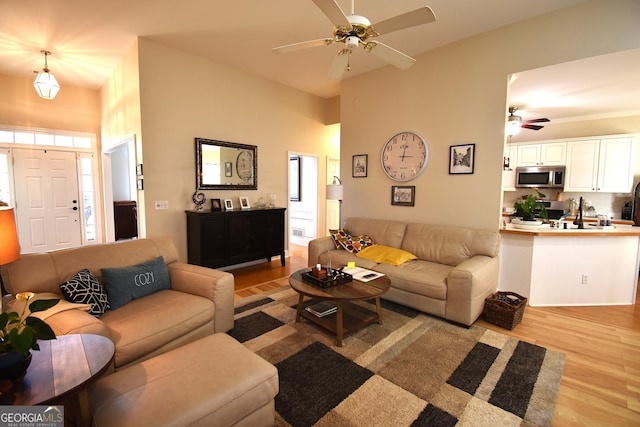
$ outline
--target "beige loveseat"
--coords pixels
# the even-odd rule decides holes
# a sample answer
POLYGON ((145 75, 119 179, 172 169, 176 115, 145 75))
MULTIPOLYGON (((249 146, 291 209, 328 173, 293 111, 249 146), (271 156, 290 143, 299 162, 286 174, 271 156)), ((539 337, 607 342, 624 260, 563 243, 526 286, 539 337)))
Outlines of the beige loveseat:
POLYGON ((336 248, 330 235, 310 242, 308 248, 308 262, 310 267, 319 263, 325 265, 331 260, 332 267, 337 268, 353 260, 357 266, 383 273, 391 279, 391 288, 382 298, 467 326, 473 324, 483 311, 485 298, 496 291, 498 285, 500 236, 498 232, 455 227, 365 218, 348 218, 343 227, 353 236, 368 235, 374 243, 404 250, 418 257, 397 266, 375 262, 357 256, 349 251, 336 248))
POLYGON ((6 292, 14 295, 20 292, 53 293, 63 297, 59 286, 83 269, 88 269, 102 282, 101 268, 126 267, 143 263, 159 256, 163 257, 168 269, 171 289, 159 291, 132 301, 115 310, 108 310, 97 318, 85 311, 73 309, 59 312, 45 319, 57 335, 80 333, 98 334, 110 338, 115 346, 115 369, 147 359, 216 332, 225 332, 233 328, 234 279, 232 274, 216 270, 178 262, 177 250, 170 238, 150 238, 106 244, 102 244, 37 254, 22 255, 18 261, 1 267, 2 278, 6 292))

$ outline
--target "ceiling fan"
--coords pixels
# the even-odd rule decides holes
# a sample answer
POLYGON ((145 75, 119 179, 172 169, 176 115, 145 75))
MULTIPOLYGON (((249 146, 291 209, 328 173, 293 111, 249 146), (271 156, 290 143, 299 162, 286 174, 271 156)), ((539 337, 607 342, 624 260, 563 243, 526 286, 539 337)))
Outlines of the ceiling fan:
POLYGON ((349 55, 361 45, 365 52, 372 53, 381 59, 401 69, 407 69, 414 63, 415 59, 381 42, 370 40, 381 35, 423 24, 434 22, 436 18, 432 10, 427 6, 384 20, 373 25, 366 17, 354 14, 354 0, 352 0, 351 14, 347 17, 335 0, 312 0, 316 5, 329 19, 334 24, 333 37, 313 40, 277 47, 271 50, 276 54, 287 53, 303 49, 328 45, 335 43, 343 43, 344 47, 338 52, 329 74, 329 79, 334 80, 341 78, 345 71, 350 70, 349 55))
POLYGON ((509 114, 507 124, 507 128, 513 130, 519 131, 519 128, 523 128, 533 130, 541 130, 544 126, 532 124, 537 123, 550 122, 549 118, 542 118, 523 121, 522 117, 514 114, 519 108, 515 106, 513 107, 509 107, 509 114))

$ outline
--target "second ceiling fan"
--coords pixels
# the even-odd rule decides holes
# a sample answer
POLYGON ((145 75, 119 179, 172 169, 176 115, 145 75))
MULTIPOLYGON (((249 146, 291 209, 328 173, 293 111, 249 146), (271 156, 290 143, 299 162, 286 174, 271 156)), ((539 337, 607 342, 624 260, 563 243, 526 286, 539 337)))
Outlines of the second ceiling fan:
POLYGON ((339 51, 330 70, 329 79, 333 80, 341 78, 345 71, 350 70, 349 55, 361 45, 366 52, 372 53, 384 61, 401 69, 407 69, 415 62, 413 58, 381 42, 370 39, 396 31, 436 21, 433 11, 427 6, 372 24, 366 17, 355 14, 353 0, 351 14, 346 16, 335 0, 312 0, 316 5, 329 19, 334 24, 333 37, 313 40, 277 47, 271 50, 276 54, 287 53, 303 49, 328 45, 335 43, 343 43, 344 47, 339 51))
POLYGON ((508 124, 509 128, 521 128, 533 130, 541 130, 544 126, 533 124, 538 123, 550 122, 549 118, 543 118, 528 120, 523 121, 521 116, 515 115, 515 113, 519 108, 515 106, 509 108, 508 124))

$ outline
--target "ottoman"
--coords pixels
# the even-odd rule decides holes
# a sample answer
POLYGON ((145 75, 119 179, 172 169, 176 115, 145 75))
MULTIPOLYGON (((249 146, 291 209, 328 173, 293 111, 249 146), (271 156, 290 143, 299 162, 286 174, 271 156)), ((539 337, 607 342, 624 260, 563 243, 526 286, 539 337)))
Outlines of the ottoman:
POLYGON ((89 401, 95 427, 115 426, 122 427, 138 427, 146 425, 183 427, 188 426, 270 426, 274 424, 274 398, 279 391, 278 374, 275 367, 226 334, 214 334, 118 371, 99 380, 89 390, 89 401))

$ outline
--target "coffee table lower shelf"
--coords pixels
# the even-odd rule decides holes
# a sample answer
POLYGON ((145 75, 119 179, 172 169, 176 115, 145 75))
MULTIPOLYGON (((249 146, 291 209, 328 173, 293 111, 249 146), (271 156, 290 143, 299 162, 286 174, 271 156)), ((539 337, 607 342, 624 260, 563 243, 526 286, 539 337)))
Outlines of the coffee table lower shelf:
POLYGON ((330 301, 338 307, 337 312, 321 317, 317 316, 305 309, 307 306, 312 305, 325 300, 323 299, 313 298, 303 303, 303 297, 301 294, 297 310, 296 322, 299 322, 301 317, 335 334, 336 336, 336 345, 341 347, 344 336, 359 330, 371 324, 375 323, 382 324, 382 318, 380 314, 380 301, 379 297, 375 298, 376 305, 376 312, 360 305, 347 301, 330 301))

